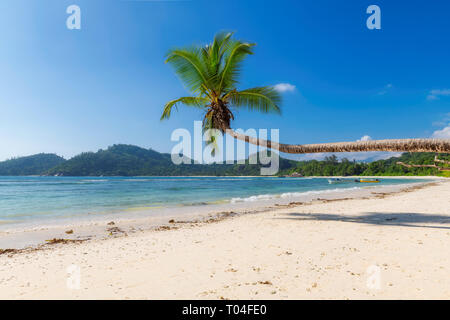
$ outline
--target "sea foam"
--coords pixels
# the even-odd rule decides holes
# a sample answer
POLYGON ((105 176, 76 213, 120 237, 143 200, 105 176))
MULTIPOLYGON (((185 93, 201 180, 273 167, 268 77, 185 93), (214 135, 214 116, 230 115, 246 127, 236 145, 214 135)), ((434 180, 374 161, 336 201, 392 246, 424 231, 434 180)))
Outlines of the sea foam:
POLYGON ((353 190, 362 189, 359 187, 354 187, 350 188, 341 188, 322 190, 316 190, 301 192, 288 192, 280 194, 266 194, 256 195, 244 198, 237 197, 230 200, 230 203, 251 202, 259 201, 264 200, 280 199, 296 198, 298 197, 323 194, 347 192, 353 190))

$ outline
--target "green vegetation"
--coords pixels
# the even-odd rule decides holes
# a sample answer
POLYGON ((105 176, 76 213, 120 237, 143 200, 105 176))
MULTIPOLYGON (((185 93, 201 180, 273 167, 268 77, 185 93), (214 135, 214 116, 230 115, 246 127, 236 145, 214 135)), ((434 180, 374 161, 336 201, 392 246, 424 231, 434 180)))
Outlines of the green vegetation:
POLYGON ((157 175, 162 173, 171 163, 170 155, 166 154, 162 154, 155 151, 141 148, 136 146, 128 145, 115 145, 105 150, 100 149, 98 152, 88 152, 82 153, 59 165, 48 171, 47 174, 51 175, 74 176, 127 176, 150 175, 157 175))
MULTIPOLYGON (((51 175, 74 176, 179 176, 208 176, 259 175, 260 169, 260 165, 254 165, 244 164, 222 164, 200 165, 201 164, 190 165, 184 164, 178 165, 172 164, 171 155, 160 153, 150 149, 146 149, 130 145, 115 145, 105 150, 100 150, 96 153, 90 152, 81 154, 49 170, 47 174, 51 175)), ((284 168, 288 168, 295 164, 295 161, 281 159, 281 164, 284 168)))
POLYGON ((48 154, 42 153, 35 155, 24 157, 15 158, 1 162, 0 163, 0 176, 11 176, 34 175, 40 175, 45 172, 54 167, 64 162, 65 159, 54 154, 48 154))
MULTIPOLYGON (((260 174, 261 164, 249 164, 248 160, 243 164, 213 164, 173 165, 170 154, 160 153, 150 149, 146 149, 131 145, 114 145, 105 150, 100 150, 96 152, 86 152, 67 160, 52 154, 40 154, 32 156, 8 160, 0 163, 0 175, 50 175, 73 176, 256 176, 260 174)), ((407 175, 448 175, 449 171, 439 171, 434 168, 406 168, 395 163, 399 161, 411 164, 434 164, 434 153, 405 153, 401 156, 367 163, 351 161, 344 159, 340 161, 333 155, 322 161, 313 160, 309 161, 297 161, 280 158, 280 168, 279 175, 286 175, 297 172, 305 176, 332 176, 367 175, 384 176, 407 175)), ((441 154, 439 158, 450 161, 450 154, 441 154)))
MULTIPOLYGON (((336 156, 332 155, 323 161, 319 161, 315 160, 298 162, 295 167, 279 172, 282 174, 289 174, 294 172, 298 172, 305 176, 348 176, 352 175, 371 176, 415 176, 436 175, 445 176, 446 171, 439 171, 435 168, 408 168, 395 164, 398 162, 421 165, 426 164, 434 164, 434 159, 435 153, 405 153, 398 157, 394 157, 384 160, 380 160, 368 163, 364 163, 352 161, 345 159, 338 161, 336 156)), ((446 160, 450 160, 450 154, 441 154, 440 158, 446 160)))

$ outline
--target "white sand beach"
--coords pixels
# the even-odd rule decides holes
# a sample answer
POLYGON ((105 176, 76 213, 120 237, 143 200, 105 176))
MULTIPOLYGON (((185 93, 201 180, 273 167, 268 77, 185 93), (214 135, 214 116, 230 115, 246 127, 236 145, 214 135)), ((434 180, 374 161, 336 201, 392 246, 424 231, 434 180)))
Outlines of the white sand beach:
MULTIPOLYGON (((18 252, 7 252, 0 255, 0 299, 450 299, 450 181, 440 180, 426 186, 392 194, 372 194, 371 198, 339 200, 317 200, 307 204, 284 206, 264 212, 229 217, 206 223, 170 223, 170 229, 147 230, 77 243, 56 244, 37 250, 25 250, 18 252)), ((113 226, 121 228, 120 221, 113 226)))

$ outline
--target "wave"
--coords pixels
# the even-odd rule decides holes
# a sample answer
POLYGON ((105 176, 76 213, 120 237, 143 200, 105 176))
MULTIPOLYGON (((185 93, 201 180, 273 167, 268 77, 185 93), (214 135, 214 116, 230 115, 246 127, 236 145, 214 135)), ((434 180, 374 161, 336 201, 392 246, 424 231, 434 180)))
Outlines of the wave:
POLYGON ((256 195, 244 198, 237 197, 230 200, 230 203, 251 202, 259 201, 261 200, 284 199, 303 196, 323 194, 328 193, 332 193, 347 192, 353 190, 362 189, 359 187, 353 187, 351 188, 341 188, 322 190, 314 190, 302 192, 288 192, 280 194, 266 194, 256 195))

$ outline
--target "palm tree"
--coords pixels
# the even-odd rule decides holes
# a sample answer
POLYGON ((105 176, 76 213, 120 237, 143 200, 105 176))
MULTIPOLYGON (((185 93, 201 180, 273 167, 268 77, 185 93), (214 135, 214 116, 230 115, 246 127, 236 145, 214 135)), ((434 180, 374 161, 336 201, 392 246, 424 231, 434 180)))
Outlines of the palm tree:
MULTIPOLYGON (((165 62, 171 64, 177 74, 193 96, 183 97, 170 101, 165 105, 161 120, 169 118, 173 108, 181 104, 199 109, 204 112, 203 129, 217 129, 239 140, 288 153, 351 152, 374 151, 434 152, 450 152, 450 139, 406 139, 361 141, 300 145, 294 145, 275 143, 271 141, 251 137, 234 131, 230 128, 231 121, 235 119, 231 108, 239 109, 246 108, 253 111, 280 114, 281 97, 278 91, 272 86, 257 87, 244 90, 237 90, 238 80, 241 73, 243 61, 249 55, 253 54, 253 48, 255 44, 240 41, 232 38, 232 33, 218 33, 211 44, 204 46, 193 46, 169 51, 165 62)), ((211 141, 215 140, 212 136, 211 141)))

